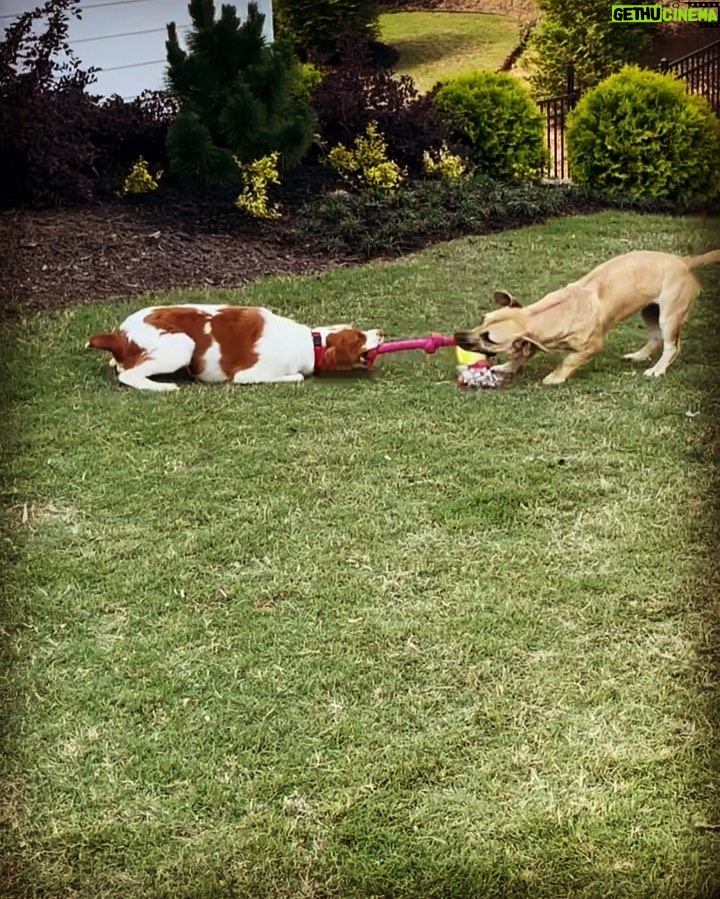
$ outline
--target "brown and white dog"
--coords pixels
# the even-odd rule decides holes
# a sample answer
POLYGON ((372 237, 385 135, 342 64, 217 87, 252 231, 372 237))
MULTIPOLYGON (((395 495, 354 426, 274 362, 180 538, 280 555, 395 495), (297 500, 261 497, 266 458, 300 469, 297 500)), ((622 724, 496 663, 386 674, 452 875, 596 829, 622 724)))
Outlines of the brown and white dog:
POLYGON ((149 307, 133 313, 114 331, 92 336, 85 346, 109 351, 120 382, 135 388, 156 391, 177 390, 177 384, 151 380, 151 376, 171 374, 187 367, 192 376, 203 382, 232 381, 239 384, 286 382, 302 382, 305 376, 318 372, 343 372, 368 368, 367 353, 382 343, 384 333, 377 329, 363 331, 345 324, 313 329, 260 307, 189 304, 185 305, 149 307))
POLYGON ((615 325, 637 312, 641 312, 649 331, 647 342, 637 351, 623 357, 633 361, 647 361, 662 346, 661 358, 644 374, 653 378, 663 375, 678 353, 680 335, 701 286, 692 269, 720 261, 720 249, 699 256, 681 257, 669 253, 650 251, 633 251, 602 263, 581 279, 551 293, 525 308, 507 291, 496 292, 495 300, 502 308, 486 314, 478 328, 455 333, 456 343, 462 348, 487 354, 510 353, 510 360, 493 368, 500 373, 515 374, 537 350, 569 350, 568 354, 557 368, 544 378, 543 384, 561 384, 603 347, 608 333, 615 325))

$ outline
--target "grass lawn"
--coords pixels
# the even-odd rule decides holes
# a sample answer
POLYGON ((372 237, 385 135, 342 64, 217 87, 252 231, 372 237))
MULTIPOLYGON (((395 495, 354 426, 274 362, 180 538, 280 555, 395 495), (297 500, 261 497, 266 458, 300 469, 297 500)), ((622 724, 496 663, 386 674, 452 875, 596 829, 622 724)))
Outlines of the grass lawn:
MULTIPOLYGON (((6 549, 3 700, 8 718, 0 771, 3 897, 268 897, 455 899, 507 897, 708 897, 719 887, 717 833, 697 825, 720 823, 717 736, 710 726, 716 553, 708 512, 716 427, 720 271, 705 271, 707 287, 689 324, 681 356, 666 378, 651 382, 619 356, 643 341, 639 320, 613 331, 607 350, 560 389, 537 386, 554 361, 539 354, 515 387, 505 392, 457 390, 450 358, 409 353, 383 358, 376 378, 253 387, 184 385, 176 394, 158 396, 117 387, 100 355, 81 350, 89 333, 113 326, 135 304, 113 303, 30 317, 5 331, 0 384, 11 423, 2 436, 6 549)), ((314 277, 269 279, 243 290, 156 298, 261 303, 309 322, 345 319, 384 327, 392 339, 474 324, 497 286, 528 300, 583 273, 595 263, 634 247, 694 251, 704 235, 681 219, 606 212, 442 245, 410 257, 314 277)))
POLYGON ((519 41, 519 26, 517 20, 508 16, 473 13, 446 13, 404 12, 381 15, 379 20, 382 41, 395 47, 401 53, 396 72, 410 75, 420 90, 428 90, 437 82, 482 69, 497 70, 519 41))

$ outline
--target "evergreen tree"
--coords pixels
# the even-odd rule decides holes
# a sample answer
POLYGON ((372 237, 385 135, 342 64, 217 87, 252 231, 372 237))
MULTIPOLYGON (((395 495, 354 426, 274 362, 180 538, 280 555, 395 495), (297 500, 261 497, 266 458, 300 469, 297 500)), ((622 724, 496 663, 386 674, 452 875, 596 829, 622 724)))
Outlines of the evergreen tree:
POLYGON ((339 49, 344 38, 351 36, 362 42, 374 41, 379 38, 378 9, 376 0, 273 0, 276 26, 280 32, 290 36, 299 55, 304 59, 323 64, 331 60, 339 49))
POLYGON ((299 89, 299 68, 289 45, 281 41, 269 45, 263 34, 264 17, 254 3, 249 4, 246 20, 241 22, 233 5, 222 4, 220 18, 216 20, 213 0, 191 0, 189 7, 193 28, 187 39, 188 51, 180 48, 175 22, 168 24, 167 57, 167 85, 179 104, 179 112, 169 131, 167 144, 171 175, 185 183, 231 185, 238 183, 240 172, 234 157, 243 163, 251 162, 279 150, 283 168, 287 169, 298 163, 311 143, 315 121, 311 108, 299 89))

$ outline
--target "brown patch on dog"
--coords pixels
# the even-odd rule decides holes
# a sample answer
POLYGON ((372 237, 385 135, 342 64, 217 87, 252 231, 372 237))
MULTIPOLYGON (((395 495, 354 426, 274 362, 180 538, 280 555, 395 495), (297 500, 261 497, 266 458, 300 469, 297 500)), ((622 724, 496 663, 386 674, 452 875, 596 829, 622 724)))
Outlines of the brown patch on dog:
POLYGON ((105 350, 111 352, 120 370, 128 370, 143 362, 147 357, 146 351, 136 343, 129 339, 128 335, 122 329, 111 332, 94 335, 87 342, 86 347, 105 350))
POLYGON ((228 307, 221 310, 211 319, 211 333, 213 338, 219 345, 220 352, 219 363, 222 370, 228 378, 232 379, 237 372, 249 369, 257 363, 259 357, 255 348, 264 331, 265 321, 260 309, 251 307, 228 307))
POLYGON ((204 357, 212 342, 212 337, 209 331, 208 322, 212 319, 209 314, 198 309, 170 306, 156 309, 145 317, 144 321, 162 332, 169 333, 185 333, 193 340, 195 347, 189 366, 189 370, 194 377, 203 372, 205 366, 204 357))
POLYGON ((364 366, 361 356, 365 348, 366 342, 366 335, 358 329, 350 328, 328 335, 321 365, 323 371, 348 371, 364 366))

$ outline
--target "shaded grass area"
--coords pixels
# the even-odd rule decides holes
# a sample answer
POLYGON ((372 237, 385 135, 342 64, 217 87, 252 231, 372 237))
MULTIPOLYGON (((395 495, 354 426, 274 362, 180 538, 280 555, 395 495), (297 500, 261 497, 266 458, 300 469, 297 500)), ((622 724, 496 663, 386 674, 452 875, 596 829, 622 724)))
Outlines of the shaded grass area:
POLYGON ((519 28, 517 20, 508 16, 472 13, 401 12, 381 15, 379 21, 382 41, 395 47, 401 56, 395 71, 411 76, 420 90, 429 90, 439 81, 444 81, 465 73, 482 69, 497 70, 519 42, 519 28))
MULTIPOLYGON (((717 746, 712 732, 714 538, 707 516, 717 439, 718 272, 709 272, 679 360, 665 379, 651 383, 618 356, 643 342, 639 322, 626 322, 611 335, 607 350, 561 389, 538 387, 554 360, 537 357, 514 389, 496 392, 458 391, 448 356, 393 355, 372 378, 250 388, 188 386, 163 398, 117 388, 98 355, 81 352, 88 334, 115 324, 130 307, 119 303, 30 317, 4 335, 2 390, 12 404, 13 428, 3 436, 7 546, 12 563, 6 575, 4 644, 13 670, 2 688, 11 710, 3 771, 3 856, 8 895, 328 897, 709 896, 717 886, 717 835, 694 825, 718 822, 717 746)), ((709 235, 698 223, 668 217, 605 213, 445 244, 404 259, 310 278, 275 278, 238 292, 185 295, 181 298, 262 303, 311 323, 352 318, 397 338, 473 324, 501 285, 526 301, 579 275, 604 258, 637 247, 693 252, 709 235)))

